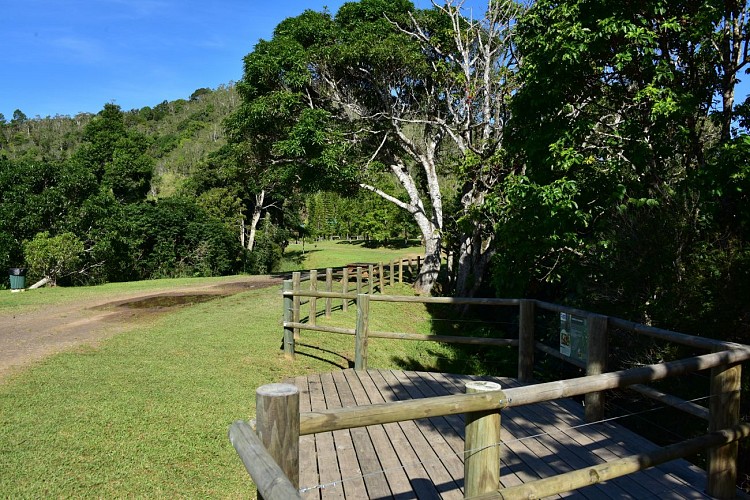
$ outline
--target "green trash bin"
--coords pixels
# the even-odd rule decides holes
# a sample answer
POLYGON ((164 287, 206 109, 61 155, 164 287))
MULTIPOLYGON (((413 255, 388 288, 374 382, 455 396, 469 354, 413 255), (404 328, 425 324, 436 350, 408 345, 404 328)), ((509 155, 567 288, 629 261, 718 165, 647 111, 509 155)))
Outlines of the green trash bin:
POLYGON ((10 284, 11 290, 23 290, 25 287, 26 275, 27 269, 23 268, 9 268, 10 284))

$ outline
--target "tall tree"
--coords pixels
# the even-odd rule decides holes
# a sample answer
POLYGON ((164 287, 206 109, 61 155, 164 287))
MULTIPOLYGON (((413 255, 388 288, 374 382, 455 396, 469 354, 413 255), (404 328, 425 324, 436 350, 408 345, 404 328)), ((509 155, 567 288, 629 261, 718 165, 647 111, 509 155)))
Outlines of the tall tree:
POLYGON ((121 202, 128 203, 143 200, 148 192, 153 171, 153 159, 147 155, 147 139, 140 134, 126 127, 123 114, 118 105, 107 103, 104 108, 84 129, 83 143, 74 155, 73 161, 88 168, 104 185, 111 189, 116 198, 121 202))
POLYGON ((264 148, 269 168, 291 167, 291 178, 301 184, 312 173, 316 180, 343 186, 357 185, 376 194, 410 213, 425 241, 425 262, 416 287, 427 293, 436 281, 445 238, 444 195, 441 191, 441 175, 461 175, 463 179, 461 228, 467 236, 456 239, 461 250, 459 284, 467 291, 471 266, 477 282, 488 255, 490 231, 482 230, 474 214, 483 201, 483 194, 503 172, 501 145, 514 62, 511 56, 509 31, 519 7, 514 2, 490 1, 485 20, 473 22, 461 15, 461 5, 450 2, 430 10, 416 11, 410 1, 363 0, 344 4, 335 16, 309 11, 280 23, 271 41, 261 41, 246 58, 244 79, 238 86, 245 102, 240 129, 264 148), (376 181, 388 171, 402 187, 403 197, 390 194, 376 181))
POLYGON ((747 7, 729 2, 568 0, 562 2, 539 0, 519 24, 518 51, 524 62, 521 74, 523 85, 513 100, 513 140, 515 159, 525 167, 524 175, 511 180, 515 188, 504 193, 500 232, 511 236, 506 241, 526 241, 526 254, 516 259, 498 259, 498 286, 524 274, 528 283, 555 282, 559 292, 622 308, 648 322, 656 312, 686 311, 690 283, 696 282, 697 257, 712 245, 705 236, 715 230, 705 203, 711 194, 700 186, 703 177, 716 177, 716 155, 728 138, 734 88, 733 77, 744 64, 745 29, 734 29, 744 23, 747 7), (726 59, 727 47, 734 56, 726 59))

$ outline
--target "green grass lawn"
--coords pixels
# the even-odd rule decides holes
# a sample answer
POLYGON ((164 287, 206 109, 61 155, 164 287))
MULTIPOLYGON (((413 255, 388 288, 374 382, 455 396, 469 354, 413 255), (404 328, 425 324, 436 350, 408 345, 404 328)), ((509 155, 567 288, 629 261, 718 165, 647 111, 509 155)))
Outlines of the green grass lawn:
POLYGON ((315 242, 306 242, 304 246, 300 243, 290 243, 285 252, 286 257, 283 266, 283 271, 306 269, 321 269, 327 267, 336 267, 359 262, 372 263, 385 262, 403 257, 423 255, 423 248, 411 240, 408 245, 401 241, 382 247, 370 248, 368 242, 361 240, 356 241, 336 240, 323 240, 315 242))
MULTIPOLYGON (((282 302, 278 287, 251 291, 184 308, 103 342, 99 347, 85 347, 55 355, 18 374, 0 388, 0 493, 7 498, 144 496, 149 497, 249 497, 255 490, 227 437, 228 426, 235 420, 254 416, 254 392, 257 386, 301 374, 340 369, 353 360, 353 337, 303 331, 296 360, 288 361, 279 350, 282 331, 280 324, 282 302)), ((445 348, 432 344, 375 340, 370 347, 370 367, 433 366, 451 353, 445 348)), ((431 329, 429 313, 422 304, 377 305, 372 329, 428 333, 431 329)), ((13 294, 28 302, 25 307, 40 307, 45 301, 69 301, 68 293, 83 297, 117 288, 158 287, 159 281, 77 289, 58 289, 39 294, 13 294)), ((338 312, 329 320, 353 327, 353 308, 345 314, 338 312)), ((374 255, 360 256, 343 251, 336 258, 366 262, 374 255)), ((337 265, 323 260, 309 267, 337 265)), ((405 285, 396 285, 396 292, 409 293, 405 285)))

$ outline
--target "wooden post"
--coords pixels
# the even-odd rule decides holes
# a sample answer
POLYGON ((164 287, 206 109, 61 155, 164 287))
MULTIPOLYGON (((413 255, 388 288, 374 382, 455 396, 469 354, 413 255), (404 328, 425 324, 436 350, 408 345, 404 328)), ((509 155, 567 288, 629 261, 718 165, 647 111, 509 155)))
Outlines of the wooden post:
MULTIPOLYGON (((465 432, 464 470, 464 497, 466 498, 494 492, 500 487, 500 410, 495 410, 466 413, 465 418, 466 423, 465 432)), ((466 384, 466 393, 475 393, 501 390, 500 384, 484 381, 474 381, 466 384)))
POLYGON ((408 272, 410 281, 413 281, 414 277, 414 272, 412 266, 412 259, 410 256, 408 259, 408 272))
POLYGON ((256 390, 256 433, 271 456, 294 486, 299 488, 299 392, 296 386, 289 384, 283 384, 276 383, 262 386, 256 390))
POLYGON ((371 263, 368 266, 368 293, 373 295, 374 291, 374 267, 371 263))
MULTIPOLYGON (((294 359, 295 351, 294 329, 284 326, 283 341, 283 348, 285 356, 290 359, 294 359)), ((293 297, 285 295, 283 297, 283 319, 284 323, 292 322, 294 317, 293 306, 293 297)), ((282 287, 283 292, 293 291, 293 280, 284 280, 282 287)))
MULTIPOLYGON (((732 427, 738 424, 740 420, 741 364, 730 365, 711 368, 711 387, 709 433, 732 427)), ((738 446, 736 442, 721 446, 710 448, 708 454, 708 483, 707 494, 720 499, 736 498, 737 460, 738 446)))
MULTIPOLYGON (((316 326, 317 306, 317 297, 310 297, 308 302, 309 302, 309 322, 312 326, 316 326)), ((317 270, 310 270, 309 279, 310 277, 310 291, 317 291, 317 270)))
MULTIPOLYGON (((297 295, 293 296, 293 310, 292 321, 298 323, 300 322, 301 297, 297 295)), ((293 291, 296 292, 300 291, 301 287, 301 272, 293 272, 292 277, 293 287, 293 291)), ((296 340, 300 338, 300 332, 299 328, 294 328, 293 332, 293 338, 296 340)))
MULTIPOLYGON (((593 314, 588 316, 588 337, 587 356, 586 375, 599 375, 606 372, 606 368, 608 351, 608 320, 607 316, 593 314)), ((585 394, 585 419, 587 423, 595 422, 603 419, 605 412, 605 393, 602 391, 585 394)))
POLYGON ((403 258, 401 258, 400 257, 398 266, 399 268, 399 277, 398 279, 399 283, 403 283, 403 267, 404 269, 403 262, 403 258))
POLYGON ((367 370, 367 365, 368 336, 369 324, 369 302, 370 296, 366 294, 358 294, 357 299, 357 318, 355 334, 355 370, 367 370))
POLYGON ((382 295, 384 288, 385 284, 384 277, 384 266, 383 261, 379 262, 379 274, 380 292, 382 295))
POLYGON ((416 273, 418 276, 421 270, 421 256, 417 256, 416 271, 416 273))
MULTIPOLYGON (((349 290, 349 269, 345 265, 342 269, 343 278, 342 276, 342 294, 348 294, 349 290)), ((342 311, 347 313, 348 309, 348 299, 345 297, 342 301, 342 311)))
MULTIPOLYGON (((332 268, 327 268, 326 271, 325 292, 332 292, 332 268)), ((325 318, 331 318, 332 301, 332 297, 327 297, 325 304, 325 318)))
POLYGON ((396 261, 390 261, 390 267, 389 282, 390 286, 393 286, 394 284, 394 273, 395 269, 394 262, 396 261))
POLYGON ((519 314, 519 340, 518 363, 518 379, 522 382, 531 382, 533 379, 535 340, 534 336, 535 324, 535 301, 525 299, 520 301, 519 314))
POLYGON ((357 266, 356 271, 356 292, 358 295, 362 293, 362 268, 357 266))

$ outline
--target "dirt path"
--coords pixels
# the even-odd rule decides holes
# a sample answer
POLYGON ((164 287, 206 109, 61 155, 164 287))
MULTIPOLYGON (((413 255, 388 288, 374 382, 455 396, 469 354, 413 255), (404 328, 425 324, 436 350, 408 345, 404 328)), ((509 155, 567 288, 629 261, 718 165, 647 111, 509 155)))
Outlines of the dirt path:
POLYGON ((176 307, 183 307, 224 296, 228 296, 251 289, 279 285, 283 278, 270 276, 247 276, 216 284, 208 285, 184 286, 116 295, 108 294, 99 300, 65 304, 19 314, 0 314, 0 384, 4 382, 10 374, 50 355, 83 344, 92 345, 115 334, 129 330, 148 320, 171 311, 176 307))

